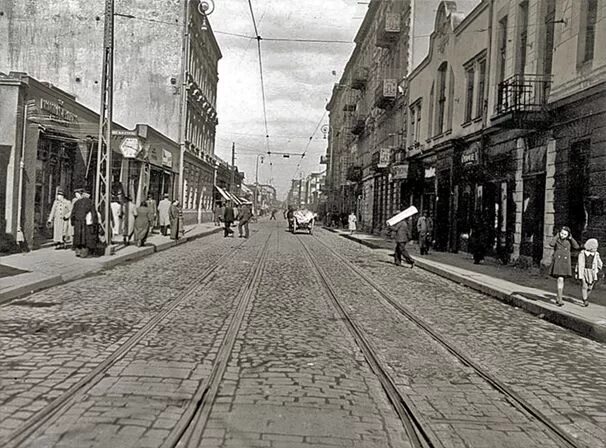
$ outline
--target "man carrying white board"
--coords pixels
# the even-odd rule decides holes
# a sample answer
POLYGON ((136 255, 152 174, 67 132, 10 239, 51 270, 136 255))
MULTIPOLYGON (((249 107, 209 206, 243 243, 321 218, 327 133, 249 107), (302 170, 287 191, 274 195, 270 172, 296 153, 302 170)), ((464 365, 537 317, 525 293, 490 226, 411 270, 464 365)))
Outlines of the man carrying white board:
POLYGON ((395 240, 396 244, 394 257, 396 265, 400 266, 403 257, 410 265, 412 269, 415 263, 409 254, 406 248, 406 244, 410 241, 411 237, 410 228, 408 224, 408 218, 406 218, 393 225, 388 227, 388 231, 391 236, 395 235, 395 240))

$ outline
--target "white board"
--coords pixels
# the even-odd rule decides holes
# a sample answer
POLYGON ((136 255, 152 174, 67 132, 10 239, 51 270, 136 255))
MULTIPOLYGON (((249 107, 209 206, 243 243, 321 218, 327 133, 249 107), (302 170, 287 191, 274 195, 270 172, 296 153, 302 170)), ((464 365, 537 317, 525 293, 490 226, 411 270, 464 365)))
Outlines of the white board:
POLYGON ((414 206, 412 206, 399 213, 388 220, 387 219, 387 223, 389 226, 393 226, 401 221, 414 215, 418 213, 418 209, 414 206))

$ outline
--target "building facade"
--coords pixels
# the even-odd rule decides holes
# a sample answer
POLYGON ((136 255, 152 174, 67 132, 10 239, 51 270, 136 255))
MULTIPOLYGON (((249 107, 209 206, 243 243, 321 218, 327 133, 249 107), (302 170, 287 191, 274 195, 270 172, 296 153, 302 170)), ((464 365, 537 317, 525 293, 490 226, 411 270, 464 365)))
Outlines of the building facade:
MULTIPOLYGON (((114 67, 114 120, 132 130, 139 123, 146 123, 173 141, 180 142, 183 148, 181 188, 176 188, 173 194, 183 200, 185 216, 200 216, 200 205, 212 204, 213 193, 212 174, 214 168, 215 129, 217 124, 216 100, 218 77, 218 63, 221 53, 210 24, 204 14, 199 0, 180 0, 169 3, 159 0, 152 0, 145 3, 116 0, 114 67)), ((72 94, 87 108, 97 110, 100 104, 103 51, 104 3, 79 0, 67 2, 44 0, 33 2, 5 0, 0 17, 0 71, 25 71, 34 78, 47 80, 72 94)))

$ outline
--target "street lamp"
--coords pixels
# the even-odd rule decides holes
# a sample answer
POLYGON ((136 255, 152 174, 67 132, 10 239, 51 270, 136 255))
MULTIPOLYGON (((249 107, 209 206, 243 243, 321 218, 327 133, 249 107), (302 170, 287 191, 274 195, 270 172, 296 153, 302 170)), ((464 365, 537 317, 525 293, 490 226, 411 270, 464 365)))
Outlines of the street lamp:
POLYGON ((264 155, 259 153, 256 157, 256 161, 255 182, 255 189, 254 202, 254 206, 255 214, 257 211, 258 193, 259 187, 258 178, 259 164, 259 160, 260 158, 262 164, 264 159, 263 160, 264 155))

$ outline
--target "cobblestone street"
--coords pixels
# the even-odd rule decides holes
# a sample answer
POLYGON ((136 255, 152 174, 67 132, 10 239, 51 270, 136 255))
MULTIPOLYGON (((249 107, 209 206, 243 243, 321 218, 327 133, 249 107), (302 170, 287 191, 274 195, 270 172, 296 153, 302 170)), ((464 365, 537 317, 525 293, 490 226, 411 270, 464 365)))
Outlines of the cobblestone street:
POLYGON ((425 271, 396 267, 382 251, 374 251, 324 230, 294 235, 287 232, 284 221, 253 224, 250 240, 211 235, 90 277, 11 301, 0 308, 0 446, 5 447, 311 447, 606 447, 606 353, 605 346, 425 271), (418 322, 407 318, 401 309, 415 316, 418 322))

